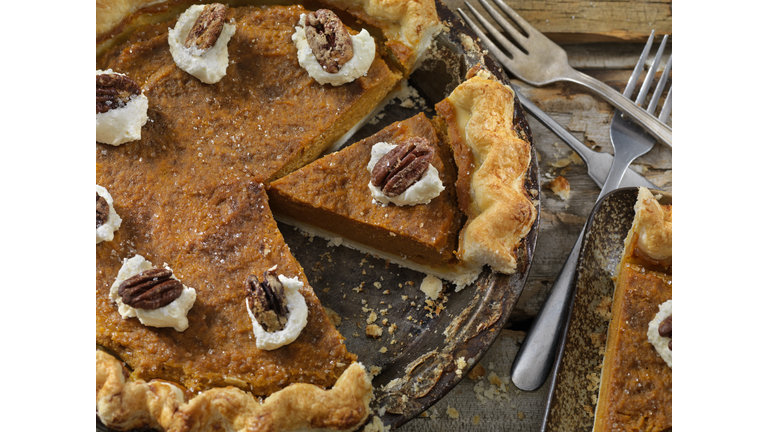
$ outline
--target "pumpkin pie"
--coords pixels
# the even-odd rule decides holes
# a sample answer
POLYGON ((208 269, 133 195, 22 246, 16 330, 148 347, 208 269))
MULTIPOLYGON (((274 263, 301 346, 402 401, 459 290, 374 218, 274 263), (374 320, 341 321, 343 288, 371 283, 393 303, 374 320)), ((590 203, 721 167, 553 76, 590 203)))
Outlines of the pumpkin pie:
POLYGON ((633 225, 625 240, 625 249, 617 271, 606 349, 594 427, 595 431, 631 430, 636 431, 656 431, 671 430, 672 422, 671 315, 672 283, 671 267, 672 253, 672 205, 661 205, 649 190, 641 188, 638 194, 633 225), (666 332, 661 325, 668 317, 668 328, 666 332))
POLYGON ((455 186, 456 172, 450 149, 424 114, 420 113, 414 117, 390 125, 375 134, 339 151, 326 156, 296 171, 269 184, 267 188, 270 204, 278 216, 311 231, 324 232, 326 237, 344 237, 354 247, 388 257, 398 262, 409 262, 434 267, 445 265, 453 260, 461 217, 456 201, 455 186), (381 142, 396 145, 416 137, 425 139, 425 143, 436 151, 432 162, 445 189, 436 197, 425 204, 407 205, 383 204, 373 198, 368 185, 372 176, 368 168, 373 146, 381 142))

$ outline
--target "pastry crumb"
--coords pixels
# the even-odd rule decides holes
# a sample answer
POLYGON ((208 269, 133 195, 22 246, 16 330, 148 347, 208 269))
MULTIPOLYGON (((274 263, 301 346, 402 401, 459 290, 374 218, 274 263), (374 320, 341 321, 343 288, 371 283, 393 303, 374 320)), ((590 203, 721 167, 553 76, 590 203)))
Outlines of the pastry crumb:
POLYGON ((592 372, 593 373, 589 373, 586 377, 589 382, 589 384, 587 388, 588 391, 594 391, 598 389, 600 384, 600 378, 596 373, 592 372))
POLYGON ((374 416, 371 421, 371 422, 366 425, 363 432, 388 432, 391 427, 389 426, 385 426, 381 420, 378 416, 374 416))
POLYGON ((547 185, 558 197, 565 201, 569 199, 570 195, 570 185, 568 181, 562 176, 557 176, 554 180, 550 181, 547 185))
POLYGON ((595 312, 602 318, 606 321, 610 321, 611 313, 612 297, 608 296, 604 296, 595 308, 595 312))
POLYGON ((525 416, 523 412, 518 412, 517 415, 520 420, 523 420, 525 416))
POLYGON ((464 357, 459 357, 456 361, 456 372, 459 377, 461 377, 463 369, 466 368, 467 364, 464 357))
POLYGON ((382 347, 379 351, 381 353, 385 353, 387 352, 387 348, 386 347, 382 347))
POLYGON ((472 424, 474 425, 478 425, 480 421, 480 417, 479 415, 475 415, 472 419, 472 424))
POLYGON ((438 298, 443 287, 442 281, 439 279, 431 275, 427 275, 423 280, 420 286, 420 290, 426 294, 430 298, 434 300, 438 298))
POLYGON ((369 337, 376 339, 382 336, 382 328, 375 324, 369 324, 366 328, 366 335, 369 337))
POLYGON ((459 413, 456 409, 449 406, 446 411, 449 417, 454 419, 458 419, 459 417, 459 413))

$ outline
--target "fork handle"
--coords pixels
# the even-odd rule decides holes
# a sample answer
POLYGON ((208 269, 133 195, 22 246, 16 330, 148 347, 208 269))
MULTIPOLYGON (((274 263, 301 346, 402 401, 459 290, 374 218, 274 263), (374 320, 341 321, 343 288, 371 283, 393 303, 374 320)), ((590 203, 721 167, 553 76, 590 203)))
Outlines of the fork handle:
POLYGON ((546 380, 553 365, 560 335, 564 334, 563 330, 570 314, 566 313, 573 293, 573 281, 585 230, 583 228, 558 276, 555 280, 546 301, 535 318, 513 362, 511 369, 511 380, 520 390, 533 391, 539 388, 546 380))
POLYGON ((659 141, 667 145, 672 148, 672 132, 671 128, 624 96, 606 84, 590 76, 578 71, 571 69, 565 78, 565 80, 580 84, 589 88, 602 96, 616 108, 624 113, 659 141))

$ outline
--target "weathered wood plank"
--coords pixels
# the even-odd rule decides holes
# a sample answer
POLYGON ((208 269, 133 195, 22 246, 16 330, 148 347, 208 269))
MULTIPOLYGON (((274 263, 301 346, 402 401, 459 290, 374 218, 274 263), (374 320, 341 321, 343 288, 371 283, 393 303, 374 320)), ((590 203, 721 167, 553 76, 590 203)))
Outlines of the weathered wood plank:
MULTIPOLYGON (((609 42, 644 42, 652 29, 656 29, 657 34, 672 34, 672 0, 650 0, 642 1, 620 0, 616 1, 528 0, 518 1, 504 0, 519 14, 540 31, 556 42, 562 43, 609 42)), ((444 3, 454 10, 459 7, 466 9, 463 0, 444 0, 444 3)), ((490 18, 477 0, 470 0, 471 4, 490 18)))

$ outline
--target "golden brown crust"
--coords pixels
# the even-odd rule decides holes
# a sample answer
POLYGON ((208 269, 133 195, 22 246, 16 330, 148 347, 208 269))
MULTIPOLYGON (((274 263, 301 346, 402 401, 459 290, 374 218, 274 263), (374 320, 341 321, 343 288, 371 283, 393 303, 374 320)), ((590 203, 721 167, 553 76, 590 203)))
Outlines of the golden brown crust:
POLYGON ((352 430, 360 426, 370 415, 369 403, 372 396, 372 386, 363 366, 354 362, 338 380, 332 389, 326 390, 307 384, 294 384, 259 402, 253 396, 233 387, 213 389, 200 393, 186 403, 181 389, 167 382, 126 379, 120 362, 112 356, 102 351, 96 350, 96 393, 97 413, 104 424, 114 429, 125 430, 145 426, 171 431, 201 431, 217 429, 243 431, 352 430))
POLYGON ((508 274, 515 272, 518 247, 531 228, 536 218, 536 210, 524 187, 531 156, 531 145, 514 133, 514 94, 511 89, 494 80, 475 76, 458 86, 448 98, 437 105, 436 110, 445 119, 459 170, 457 185, 460 207, 467 213, 468 219, 460 235, 457 257, 469 265, 481 267, 487 263, 496 271, 508 274))
POLYGON ((96 0, 96 33, 97 37, 108 33, 121 24, 125 19, 144 7, 150 6, 164 2, 164 0, 96 0))
POLYGON ((633 253, 655 263, 664 263, 671 262, 672 254, 672 206, 662 206, 648 189, 640 188, 638 195, 638 200, 635 206, 636 215, 633 223, 632 232, 638 236, 633 253))

